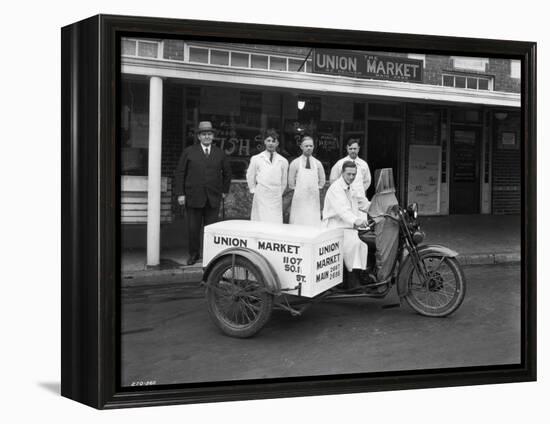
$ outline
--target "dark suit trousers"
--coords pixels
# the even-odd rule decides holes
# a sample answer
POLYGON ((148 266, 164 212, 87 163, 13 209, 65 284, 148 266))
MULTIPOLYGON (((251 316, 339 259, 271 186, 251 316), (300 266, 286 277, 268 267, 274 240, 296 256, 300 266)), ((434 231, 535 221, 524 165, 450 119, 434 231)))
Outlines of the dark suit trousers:
POLYGON ((202 227, 216 222, 218 218, 219 208, 212 208, 208 203, 202 208, 186 207, 187 217, 187 224, 189 239, 189 252, 190 256, 194 255, 199 256, 201 253, 201 231, 202 227))

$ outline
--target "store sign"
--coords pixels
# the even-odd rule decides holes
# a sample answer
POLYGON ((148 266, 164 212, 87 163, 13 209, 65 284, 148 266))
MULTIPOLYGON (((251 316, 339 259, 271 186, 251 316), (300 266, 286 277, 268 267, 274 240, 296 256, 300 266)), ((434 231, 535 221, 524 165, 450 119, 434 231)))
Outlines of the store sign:
POLYGON ((422 60, 380 55, 361 54, 352 52, 344 52, 339 50, 317 49, 313 51, 313 72, 316 73, 345 76, 360 78, 388 80, 410 82, 423 82, 423 64, 422 60))

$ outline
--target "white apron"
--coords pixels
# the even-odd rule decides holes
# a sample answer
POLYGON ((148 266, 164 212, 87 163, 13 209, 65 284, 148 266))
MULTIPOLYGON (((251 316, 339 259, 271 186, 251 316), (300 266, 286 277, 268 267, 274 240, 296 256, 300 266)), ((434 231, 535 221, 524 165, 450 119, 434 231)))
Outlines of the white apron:
POLYGON ((251 217, 251 221, 259 221, 279 223, 283 222, 282 204, 281 171, 280 165, 276 161, 263 169, 258 175, 252 204, 251 217))
POLYGON ((311 157, 310 162, 311 168, 307 169, 301 160, 296 180, 296 184, 291 206, 289 223, 294 224, 316 226, 320 226, 320 209, 319 180, 316 162, 311 157))

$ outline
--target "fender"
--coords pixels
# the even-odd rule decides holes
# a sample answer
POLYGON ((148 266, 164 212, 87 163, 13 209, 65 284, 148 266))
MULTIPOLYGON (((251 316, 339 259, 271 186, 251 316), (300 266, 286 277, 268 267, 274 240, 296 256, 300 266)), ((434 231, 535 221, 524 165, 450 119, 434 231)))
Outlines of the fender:
POLYGON ((248 248, 240 247, 232 247, 219 252, 214 258, 213 257, 203 271, 203 282, 206 283, 214 265, 224 258, 233 255, 242 257, 249 260, 251 262, 257 267, 264 278, 266 284, 271 294, 278 295, 281 293, 281 288, 279 279, 270 263, 259 253, 248 248))
MULTIPOLYGON (((397 291, 400 298, 408 294, 408 277, 414 268, 409 254, 407 255, 400 267, 398 274, 397 291)), ((458 256, 457 252, 449 248, 439 245, 432 244, 419 246, 417 248, 420 257, 434 253, 442 256, 455 258, 454 257, 458 256)))

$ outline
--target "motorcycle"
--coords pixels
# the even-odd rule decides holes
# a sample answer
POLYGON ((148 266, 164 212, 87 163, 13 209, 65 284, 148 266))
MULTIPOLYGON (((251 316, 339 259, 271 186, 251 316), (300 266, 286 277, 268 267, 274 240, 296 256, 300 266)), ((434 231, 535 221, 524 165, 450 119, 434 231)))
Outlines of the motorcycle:
POLYGON ((361 273, 360 287, 351 289, 338 287, 334 289, 334 293, 361 292, 367 296, 381 298, 385 297, 393 286, 397 285, 397 292, 400 298, 405 300, 411 308, 422 315, 434 317, 443 317, 449 315, 458 309, 464 300, 466 289, 466 282, 464 274, 457 259, 458 253, 444 246, 432 244, 422 245, 425 235, 418 222, 418 205, 414 202, 405 209, 398 206, 393 207, 391 213, 377 216, 394 221, 399 224, 399 236, 397 252, 394 259, 390 278, 384 281, 379 281, 371 270, 375 268, 376 242, 376 235, 372 228, 357 231, 359 238, 369 246, 368 271, 361 273))
MULTIPOLYGON (((213 224, 205 228, 203 255, 205 267, 203 276, 209 313, 212 319, 222 332, 233 337, 251 337, 260 331, 269 319, 274 308, 285 310, 298 317, 308 308, 321 301, 359 297, 385 298, 395 285, 400 300, 404 300, 417 313, 429 317, 445 317, 456 311, 463 302, 466 291, 466 279, 457 258, 458 253, 444 246, 433 244, 422 244, 424 236, 418 221, 418 205, 414 202, 404 209, 395 203, 383 213, 373 216, 377 223, 366 228, 357 229, 359 238, 368 245, 367 271, 361 272, 358 286, 351 287, 343 281, 344 271, 341 247, 343 243, 343 228, 323 229, 293 225, 233 220, 213 224), (380 282, 375 274, 376 268, 377 235, 375 229, 384 218, 398 225, 396 254, 392 255, 389 276, 380 282)), ((386 193, 394 199, 393 176, 389 175, 386 193)))

